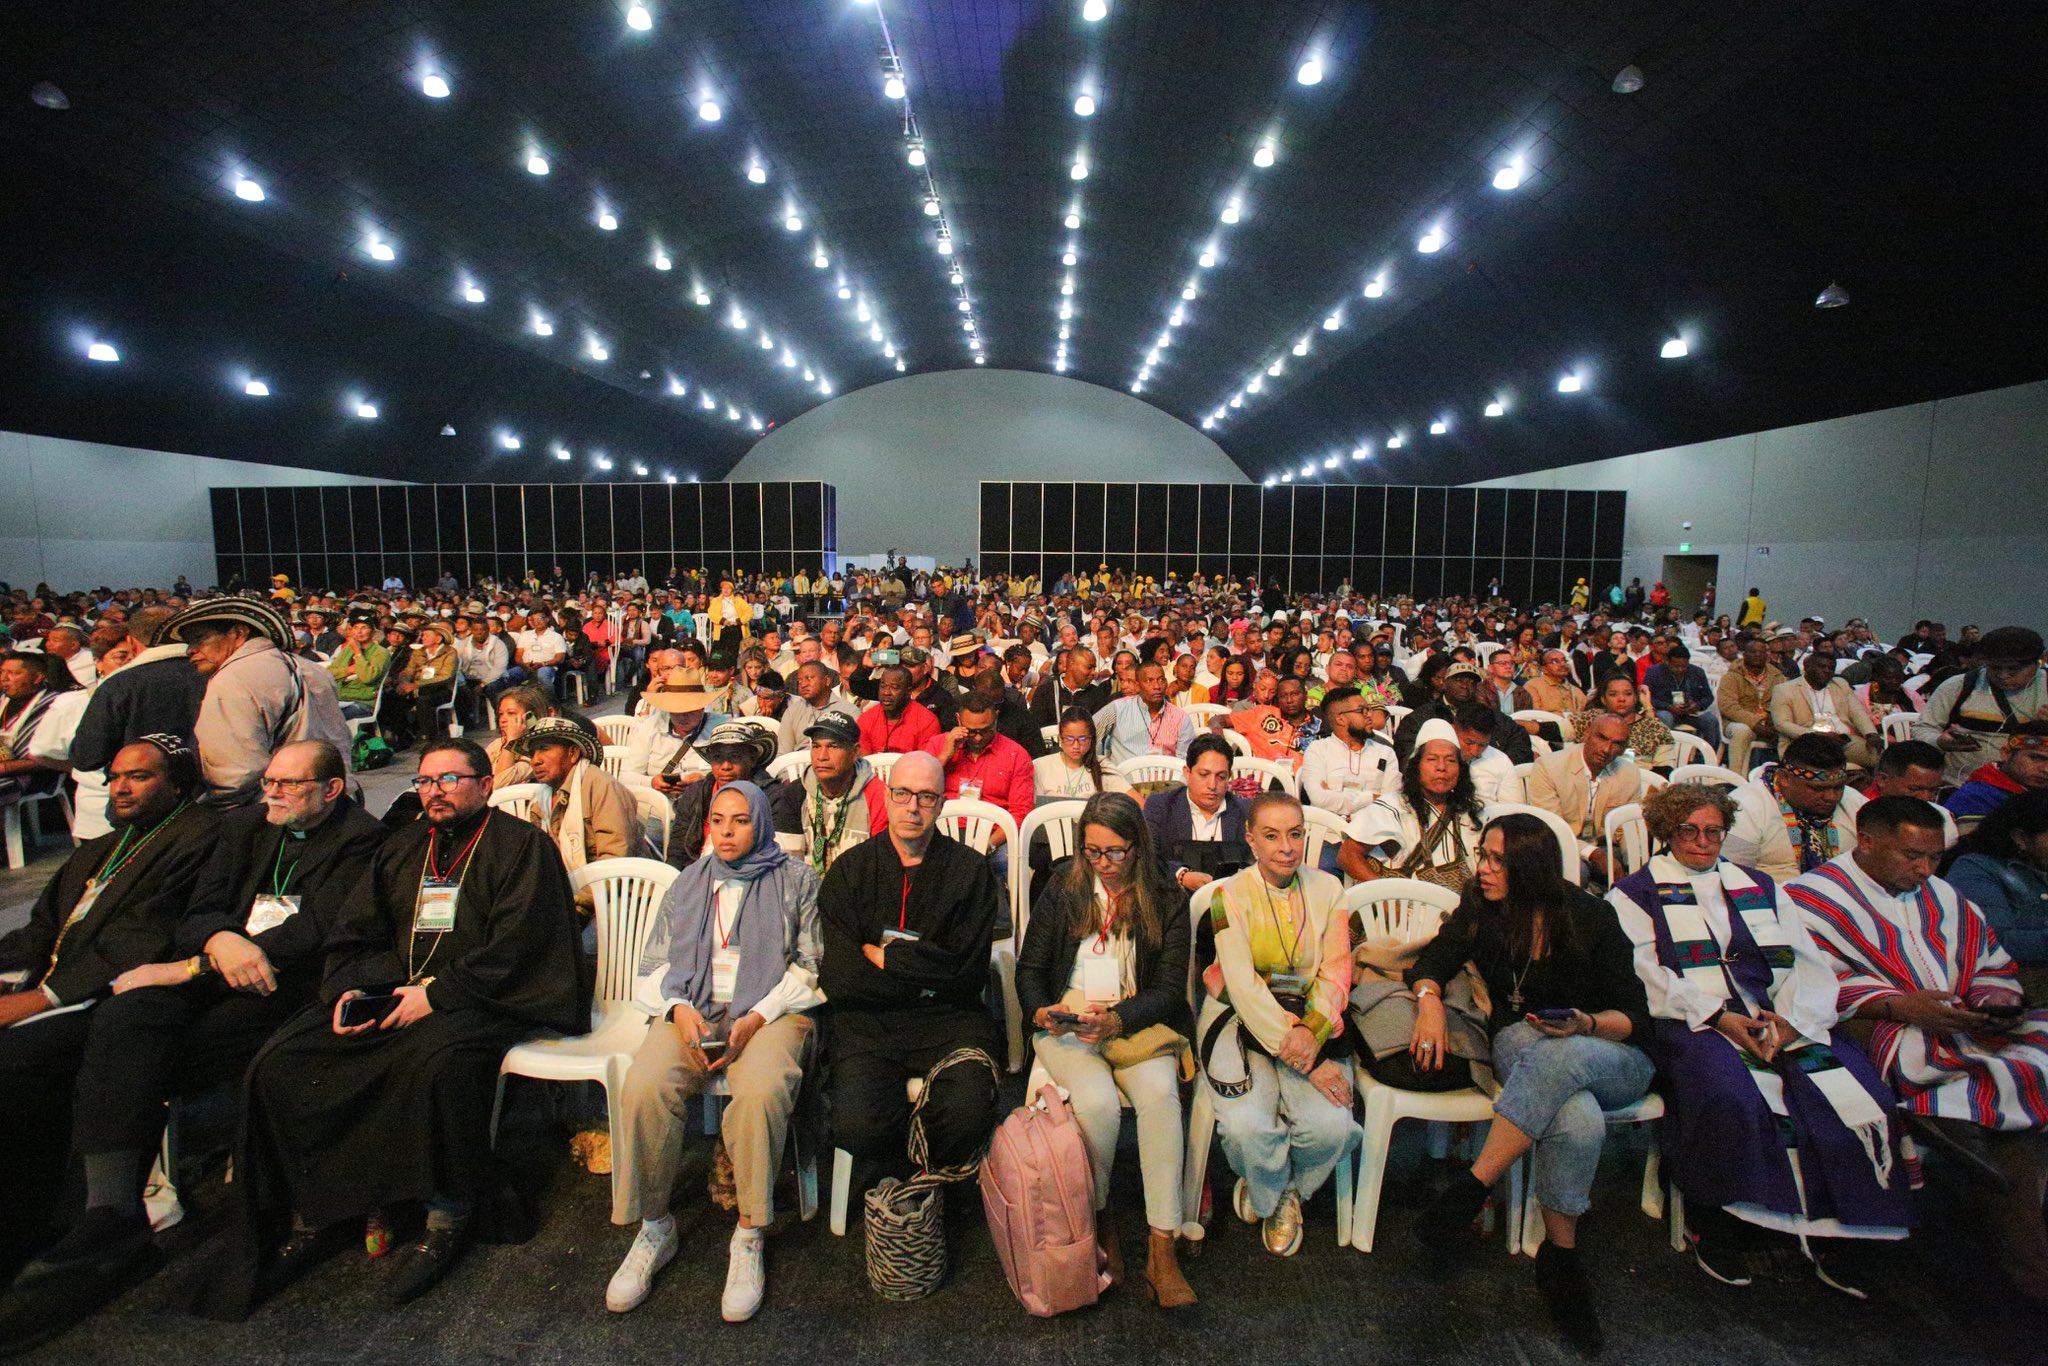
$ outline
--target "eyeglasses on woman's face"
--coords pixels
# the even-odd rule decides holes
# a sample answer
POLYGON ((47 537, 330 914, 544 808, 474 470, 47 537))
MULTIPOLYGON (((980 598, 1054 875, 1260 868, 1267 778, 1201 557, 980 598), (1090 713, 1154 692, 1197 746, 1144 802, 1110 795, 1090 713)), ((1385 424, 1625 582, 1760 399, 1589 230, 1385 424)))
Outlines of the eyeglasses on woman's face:
POLYGON ((1717 844, 1724 841, 1728 833, 1726 825, 1702 825, 1690 823, 1682 823, 1675 827, 1673 833, 1674 839, 1717 844))
POLYGON ((1078 734, 1061 734, 1058 738, 1058 742, 1062 747, 1073 748, 1086 748, 1090 742, 1090 737, 1085 733, 1078 734))
POLYGON ((1089 844, 1082 847, 1081 852, 1084 859, 1091 864, 1101 864, 1114 867, 1123 864, 1132 852, 1131 846, 1102 846, 1089 844))

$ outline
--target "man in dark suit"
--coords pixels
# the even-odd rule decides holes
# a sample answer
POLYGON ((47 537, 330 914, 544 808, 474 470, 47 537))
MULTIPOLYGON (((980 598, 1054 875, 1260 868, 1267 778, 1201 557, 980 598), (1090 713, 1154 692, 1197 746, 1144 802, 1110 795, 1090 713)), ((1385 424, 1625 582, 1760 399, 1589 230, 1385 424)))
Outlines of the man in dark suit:
POLYGON ((1143 815, 1174 883, 1189 892, 1211 881, 1227 863, 1250 864, 1244 831, 1247 802, 1228 791, 1234 754, 1227 742, 1215 734, 1202 734, 1189 743, 1184 782, 1146 798, 1143 815), (1191 848, 1197 844, 1220 846, 1212 851, 1191 848))
POLYGON ((1039 726, 1057 725, 1066 708, 1079 706, 1085 709, 1092 715, 1110 702, 1112 694, 1108 684, 1094 681, 1095 655, 1085 647, 1077 645, 1060 652, 1055 662, 1055 671, 1034 690, 1030 702, 1031 719, 1039 726))

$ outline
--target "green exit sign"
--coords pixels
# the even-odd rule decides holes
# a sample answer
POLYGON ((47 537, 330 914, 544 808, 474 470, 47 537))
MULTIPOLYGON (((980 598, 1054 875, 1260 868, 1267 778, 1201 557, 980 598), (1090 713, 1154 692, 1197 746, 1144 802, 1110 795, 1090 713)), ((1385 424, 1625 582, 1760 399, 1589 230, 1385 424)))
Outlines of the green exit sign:
POLYGON ((1679 553, 1691 553, 1692 547, 1690 542, 1679 543, 1679 553))

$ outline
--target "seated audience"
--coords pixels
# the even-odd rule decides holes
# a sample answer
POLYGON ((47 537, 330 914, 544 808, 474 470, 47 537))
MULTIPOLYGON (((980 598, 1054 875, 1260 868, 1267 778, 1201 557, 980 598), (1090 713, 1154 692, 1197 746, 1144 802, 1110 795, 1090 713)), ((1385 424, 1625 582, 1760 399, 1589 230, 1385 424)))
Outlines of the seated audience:
MULTIPOLYGON (((1442 654, 1432 656, 1416 683, 1420 689, 1434 689, 1432 696, 1418 702, 1396 730, 1393 743, 1404 764, 1408 761, 1422 727, 1430 720, 1454 721, 1458 708, 1474 701, 1482 673, 1477 665, 1442 654)), ((1533 752, 1528 733, 1504 713, 1494 712, 1492 744, 1510 759, 1511 764, 1532 761, 1533 752)))
POLYGON ((1936 744, 1948 756, 1947 781, 1960 786, 1984 765, 2001 759, 2005 736, 2016 723, 2048 716, 2048 669, 2043 668, 2044 641, 2038 632, 2025 627, 2003 627, 1984 633, 1977 645, 1978 666, 1946 678, 1927 695, 1925 707, 1914 722, 1914 737, 1936 744))
POLYGON ((1704 671, 1691 662, 1691 652, 1682 643, 1672 642, 1661 663, 1651 666, 1645 673, 1641 690, 1657 718, 1668 728, 1691 730, 1718 752, 1721 740, 1719 720, 1712 714, 1715 698, 1704 671))
POLYGON ((1791 1235, 1824 1284, 1860 1300, 1867 1297, 1825 1248, 1832 1239, 1903 1239, 1914 1219, 1907 1177, 1889 1117, 1895 1099, 1859 1045, 1837 1029, 1837 988, 1832 961, 1815 946, 1796 908, 1765 875, 1721 858, 1735 809, 1733 800, 1713 786, 1682 784, 1659 789, 1645 801, 1644 817, 1657 852, 1646 867, 1620 881, 1608 898, 1631 941, 1653 1021, 1650 1039, 1667 1108, 1662 1152, 1684 1196, 1695 1261, 1713 1279, 1735 1287, 1752 1283, 1748 1254, 1764 1246, 1753 1228, 1791 1235))
POLYGON ((1063 864, 1033 907, 1015 969, 1020 1008, 1036 1029, 1034 1055, 1054 1082, 1068 1092, 1086 1143, 1095 1194, 1097 1238, 1113 1285, 1122 1282, 1124 1265, 1114 1218, 1106 1213, 1124 1097, 1135 1111, 1148 1238, 1147 1284, 1155 1304, 1171 1310, 1196 1303, 1176 1258, 1185 1139, 1179 1086, 1181 1065, 1194 1031, 1187 1000, 1191 939, 1187 901, 1169 886, 1142 814, 1127 794, 1091 796, 1078 822, 1077 857, 1063 864))
POLYGON ((875 702, 861 713, 858 721, 864 753, 870 756, 887 753, 908 753, 922 750, 927 742, 943 733, 938 718, 928 707, 912 699, 912 673, 900 664, 885 664, 875 672, 875 702))
MULTIPOLYGON (((890 812, 884 785, 862 753, 859 731, 853 716, 830 710, 818 716, 807 730, 810 760, 799 782, 784 783, 785 802, 796 802, 804 857, 821 878, 838 857, 865 840, 885 833, 890 812)), ((787 817, 778 819, 778 830, 788 831, 787 817)))
POLYGON ((377 704, 380 687, 393 660, 389 648, 374 638, 376 622, 367 614, 350 615, 342 633, 342 643, 331 654, 325 667, 335 681, 337 699, 345 719, 370 718, 377 704))
POLYGON ((1106 685, 1094 681, 1096 657, 1086 647, 1077 645, 1061 651, 1056 660, 1057 672, 1043 681, 1032 691, 1030 705, 1032 718, 1039 726, 1061 724, 1066 713, 1072 707, 1083 707, 1092 715, 1110 702, 1110 692, 1106 685))
POLYGON ((1444 991, 1462 970, 1476 972, 1490 1001, 1491 1067, 1501 1086, 1481 1153, 1414 1222, 1413 1233, 1435 1259, 1444 1261, 1470 1247, 1473 1221, 1492 1188, 1524 1154, 1532 1154, 1530 1197, 1540 1206, 1546 1239, 1536 1253, 1536 1284, 1559 1331, 1582 1352, 1598 1353, 1603 1336, 1589 1276, 1576 1246, 1579 1220, 1591 1204, 1591 1190, 1606 1132, 1604 1113, 1632 1105, 1646 1093, 1655 1069, 1645 1049, 1650 1029, 1644 987, 1634 970, 1632 946, 1610 906, 1562 879, 1551 831, 1537 817, 1519 813, 1501 817, 1485 827, 1478 871, 1455 910, 1408 974, 1419 1004, 1412 1053, 1420 1069, 1439 1067, 1447 1051, 1444 991))
POLYGON ((0 805, 11 805, 22 796, 56 791, 64 773, 60 766, 33 753, 38 731, 49 718, 61 693, 76 691, 67 669, 41 653, 16 651, 0 655, 0 805), (56 675, 62 687, 51 686, 52 675, 56 675))
POLYGON ((1857 812, 1864 803, 1862 795, 1849 787, 1843 737, 1811 732, 1788 741, 1783 762, 1767 766, 1732 794, 1737 809, 1723 854, 1728 861, 1760 870, 1781 884, 1818 867, 1855 845, 1857 812))
POLYGON ((1392 745, 1379 733, 1385 722, 1385 705, 1376 689, 1369 694, 1354 686, 1332 688, 1323 698, 1323 736, 1312 741, 1303 752, 1299 776, 1303 797, 1311 805, 1348 820, 1396 781, 1399 767, 1392 745))
POLYGON ((705 778, 685 784, 671 795, 672 815, 667 859, 678 867, 688 868, 710 849, 712 798, 729 783, 749 781, 768 796, 774 829, 796 833, 798 822, 793 803, 795 793, 766 772, 767 765, 775 758, 776 741, 773 734, 757 726, 737 721, 724 721, 708 733, 697 747, 697 752, 709 767, 705 778))
POLYGON ((1075 704, 1060 717, 1055 751, 1033 761, 1034 796, 1037 800, 1083 798, 1102 792, 1131 793, 1131 785, 1118 770, 1104 765, 1091 709, 1075 704))
MULTIPOLYGON (((962 697, 956 707, 957 724, 950 730, 926 742, 925 751, 939 759, 945 771, 945 799, 985 801, 1004 808, 1020 824, 1034 806, 1034 777, 1032 761, 1020 745, 996 731, 1001 696, 978 688, 962 697)), ((1002 829, 991 830, 989 855, 999 878, 1006 876, 1008 854, 1002 829)))
POLYGON ((1134 758, 1149 755, 1170 755, 1185 759, 1196 733, 1193 721, 1181 708, 1168 701, 1166 675, 1160 664, 1147 662, 1135 671, 1137 695, 1120 697, 1097 710, 1094 720, 1102 739, 1103 757, 1114 766, 1134 758))
POLYGON ((1943 804, 1955 818, 1959 833, 1967 835, 1974 826, 2020 792, 2048 789, 2048 717, 2015 724, 2005 738, 2003 754, 1996 763, 1987 763, 1975 771, 1943 804))
POLYGON ((1739 662, 1726 670, 1715 692, 1728 746, 1728 766, 1738 773, 1749 773, 1753 747, 1761 746, 1774 752, 1778 736, 1769 716, 1770 699, 1775 689, 1786 681, 1786 676, 1776 667, 1769 644, 1760 637, 1751 636, 1742 643, 1739 662))
POLYGON ((415 642, 387 691, 386 708, 391 721, 385 733, 394 750, 406 750, 438 729, 438 709, 453 699, 459 665, 456 652, 451 645, 449 628, 437 622, 422 624, 415 642))
POLYGON ((1576 833, 1583 864, 1603 883, 1612 878, 1605 847, 1606 818, 1615 808, 1642 801, 1648 786, 1641 767, 1628 761, 1625 751, 1631 728, 1623 718, 1601 713, 1588 724, 1583 742, 1538 758, 1525 781, 1526 802, 1558 815, 1576 833))
POLYGON ((1770 711, 1774 730, 1788 741, 1810 732, 1841 736, 1846 744, 1845 756, 1855 767, 1873 767, 1883 743, 1876 725, 1848 682, 1836 676, 1835 659, 1831 647, 1817 646, 1801 661, 1800 676, 1778 685, 1771 694, 1770 711))
POLYGON ((1213 734, 1196 737, 1188 747, 1182 783, 1147 796, 1142 806, 1155 849, 1164 861, 1170 878, 1186 892, 1250 865, 1250 851, 1245 839, 1246 802, 1229 790, 1234 756, 1227 743, 1213 734))
POLYGON ((1520 801, 1523 795, 1521 782, 1515 772, 1515 765, 1504 753, 1492 745, 1494 734, 1492 717, 1499 713, 1481 703, 1475 701, 1457 709, 1453 724, 1477 797, 1482 806, 1501 800, 1520 801))
POLYGON ((1246 740, 1254 757, 1279 762, 1298 770, 1306 748, 1322 735, 1322 725, 1309 709, 1305 681, 1291 673, 1277 679, 1273 704, 1256 704, 1214 717, 1209 727, 1218 733, 1231 729, 1246 740))
POLYGON ((499 693, 495 707, 499 735, 489 743, 486 752, 490 762, 494 785, 501 788, 533 781, 531 765, 517 746, 530 722, 554 715, 553 696, 537 685, 517 684, 499 693))
MULTIPOLYGON (((1543 651, 1538 674, 1523 686, 1530 709, 1549 711, 1560 717, 1566 717, 1586 709, 1586 693, 1573 679, 1573 668, 1570 656, 1566 650, 1556 648, 1543 651)), ((1522 724, 1526 731, 1539 723, 1527 722, 1522 724)))
POLYGON ((2048 1004, 2048 791, 2033 789, 2014 795, 1976 825, 1950 852, 1942 877, 1959 894, 1977 907, 2000 946, 2014 959, 2025 996, 2031 1002, 2048 1004))
POLYGON ((1643 766, 1668 773, 1677 763, 1677 751, 1670 732, 1642 703, 1639 689, 1626 672, 1613 672, 1602 679, 1593 697, 1593 705, 1586 711, 1569 718, 1568 739, 1582 741, 1591 722, 1601 714, 1617 716, 1630 724, 1630 734, 1626 749, 1631 751, 1633 761, 1643 766))
POLYGON ((859 715, 859 704, 837 692, 837 674, 814 659, 796 666, 793 678, 795 694, 787 700, 778 722, 777 738, 779 754, 799 752, 807 747, 806 735, 811 725, 827 712, 840 712, 857 719, 859 715))
MULTIPOLYGON (((516 745, 531 767, 531 780, 548 785, 552 792, 545 806, 535 806, 535 820, 555 842, 566 870, 572 874, 589 862, 601 859, 649 856, 643 821, 634 798, 603 767, 602 745, 594 729, 580 717, 544 717, 528 722, 516 745)), ((587 889, 576 897, 584 913, 588 915, 592 896, 587 889)))
POLYGON ((1923 801, 1938 802, 1942 791, 1945 757, 1938 748, 1923 741, 1903 740, 1887 745, 1873 770, 1871 783, 1861 791, 1870 800, 1881 796, 1909 796, 1923 801))
POLYGON ((1477 864, 1480 806, 1455 728, 1438 718, 1420 729, 1409 757, 1402 767, 1399 786, 1359 810, 1348 822, 1338 859, 1344 873, 1358 882, 1387 877, 1412 877, 1461 890, 1477 864))

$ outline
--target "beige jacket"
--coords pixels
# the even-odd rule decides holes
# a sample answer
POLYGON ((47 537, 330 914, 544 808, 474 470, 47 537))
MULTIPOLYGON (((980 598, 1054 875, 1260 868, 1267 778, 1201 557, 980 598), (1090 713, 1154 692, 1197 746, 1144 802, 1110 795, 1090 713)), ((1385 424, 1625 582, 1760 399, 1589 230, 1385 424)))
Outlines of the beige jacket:
POLYGON ((1580 749, 1570 747, 1538 758, 1524 780, 1528 802, 1560 816, 1587 843, 1600 844, 1607 814, 1618 807, 1641 800, 1645 792, 1643 770, 1637 765, 1618 763, 1601 780, 1595 792, 1580 749), (1588 795, 1592 798, 1590 833, 1588 833, 1588 795))
POLYGON ((1773 665, 1766 665, 1765 684, 1761 689, 1750 681, 1741 664, 1729 668, 1722 678, 1716 691, 1717 705, 1724 722, 1742 724, 1753 729, 1768 709, 1770 692, 1784 680, 1784 675, 1773 665))
MULTIPOLYGON (((1770 714, 1772 723, 1782 737, 1790 739, 1814 730, 1814 710, 1807 686, 1802 678, 1787 681, 1774 688, 1770 698, 1770 714)), ((1838 677, 1829 681, 1826 689, 1841 727, 1846 727, 1856 736, 1876 735, 1878 728, 1848 682, 1838 677)), ((1843 733, 1838 726, 1834 733, 1843 733)))

